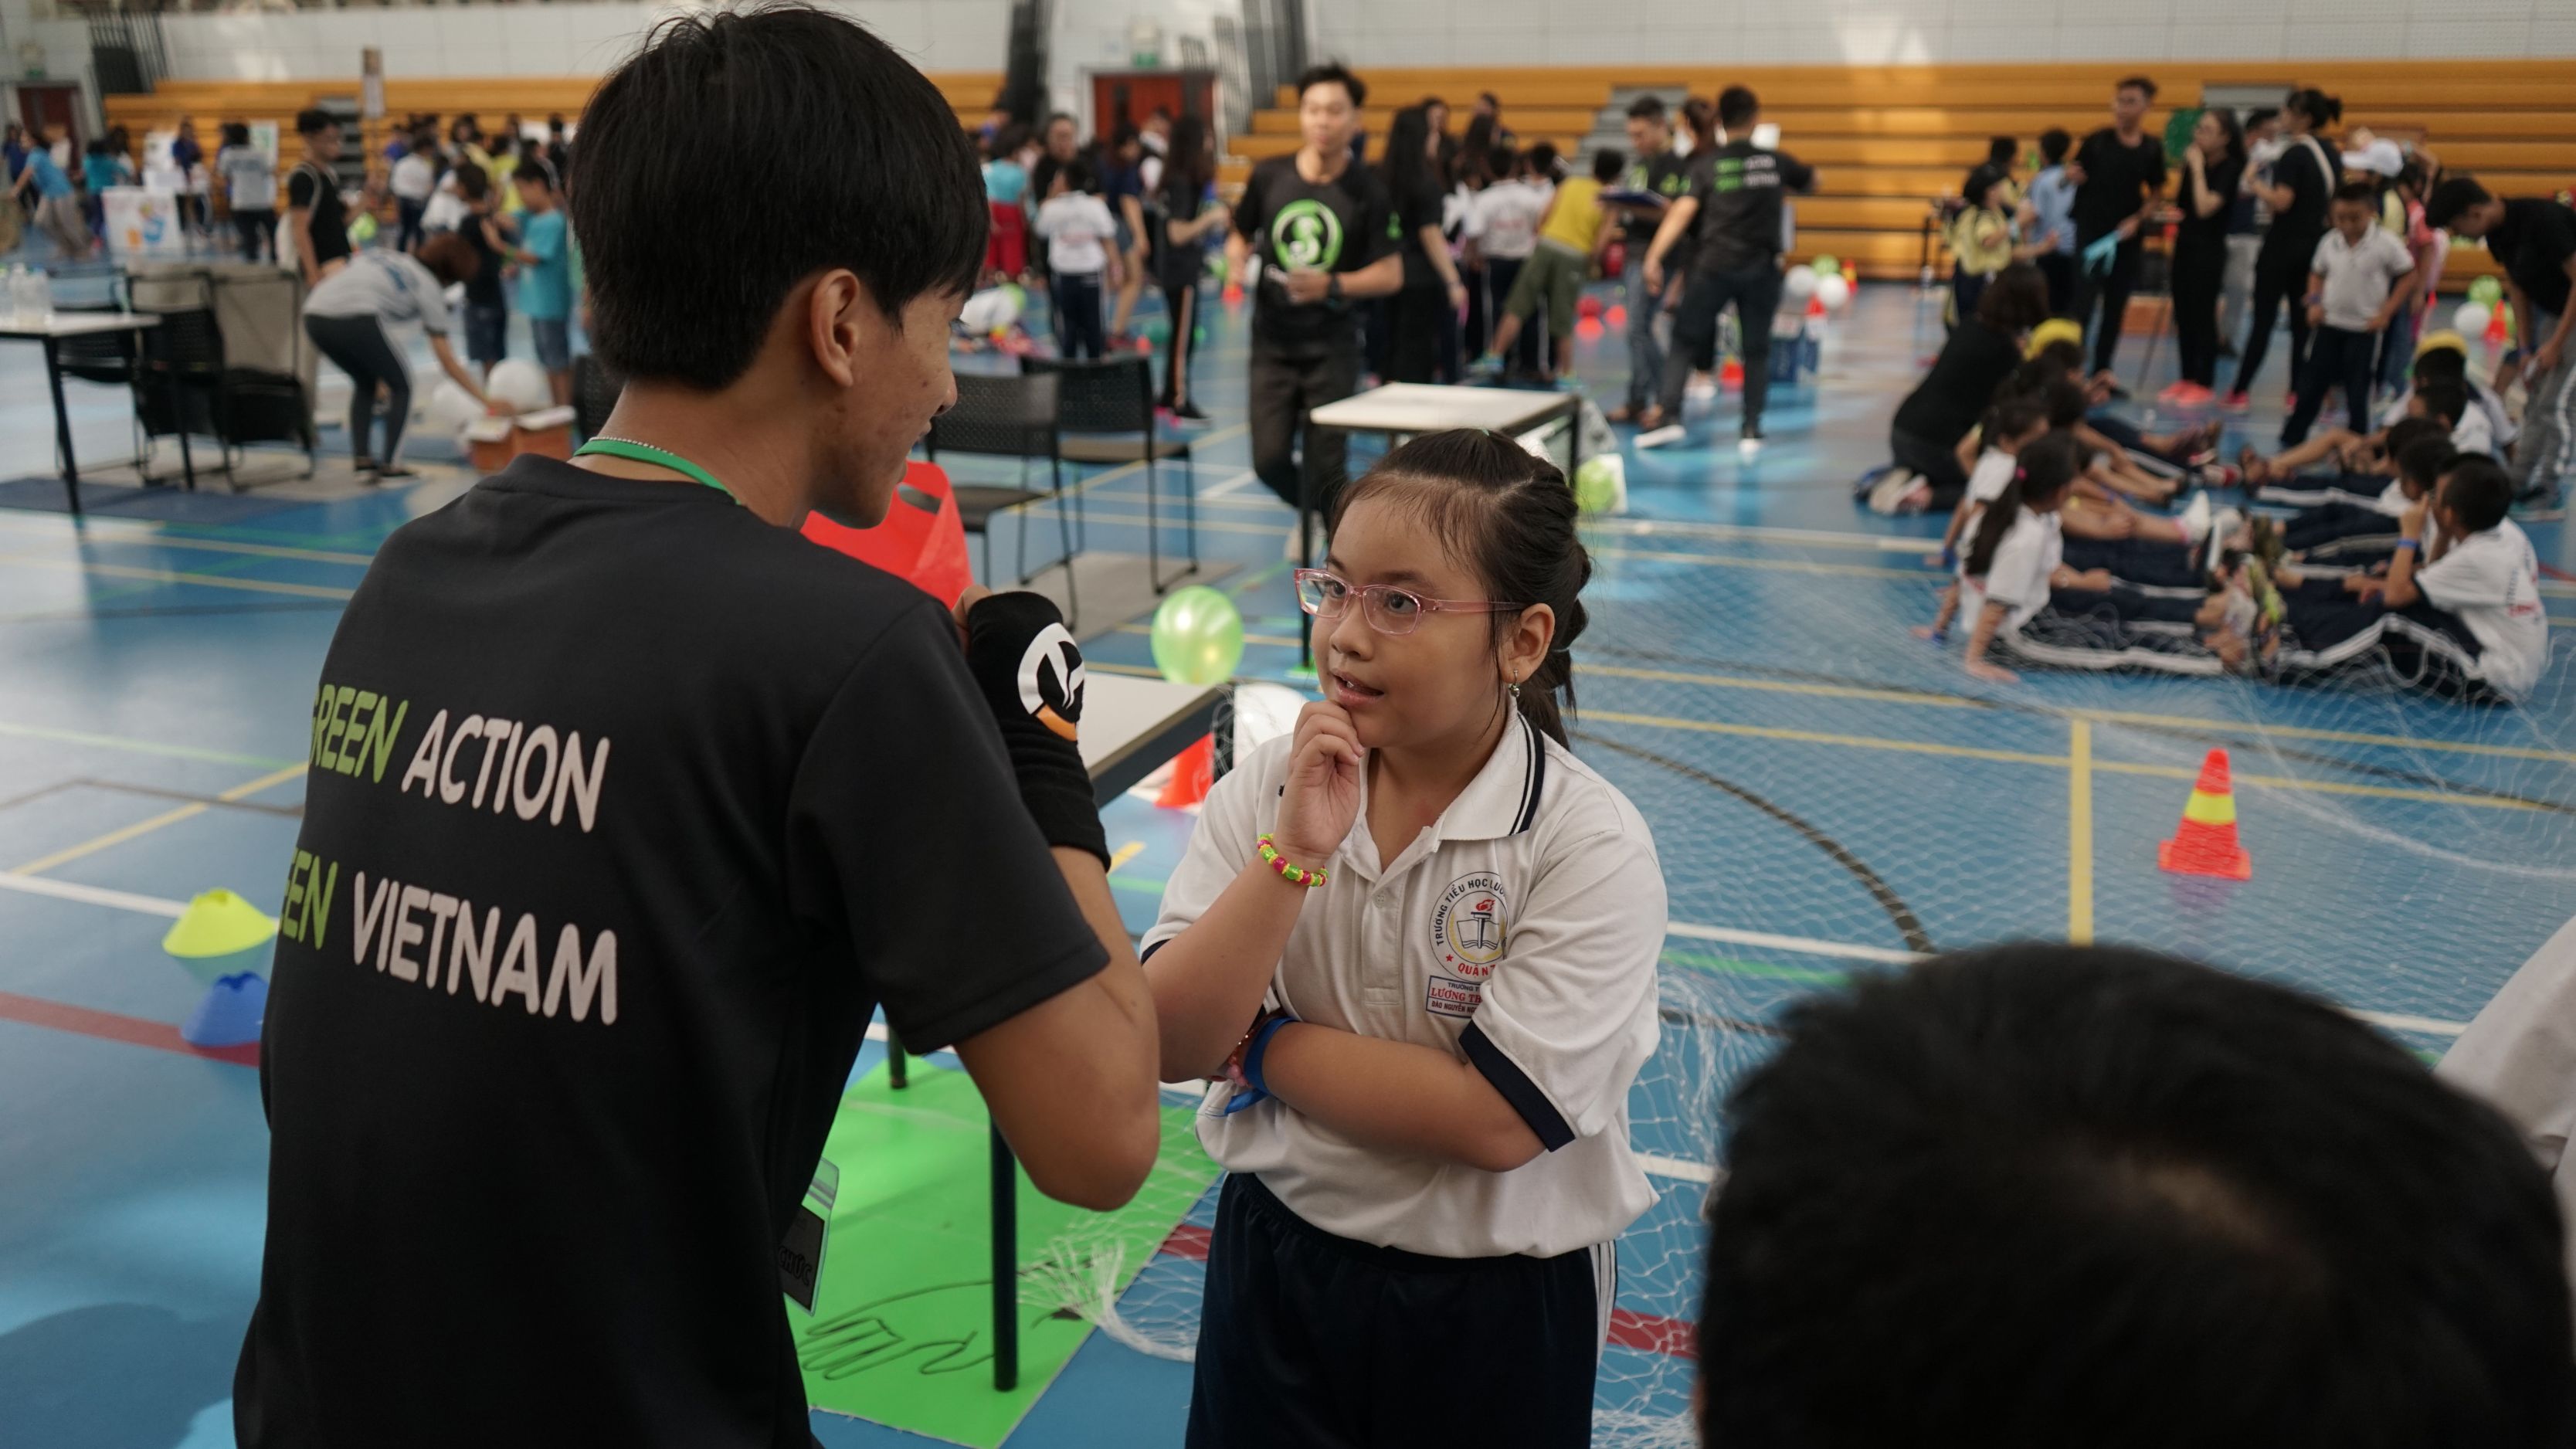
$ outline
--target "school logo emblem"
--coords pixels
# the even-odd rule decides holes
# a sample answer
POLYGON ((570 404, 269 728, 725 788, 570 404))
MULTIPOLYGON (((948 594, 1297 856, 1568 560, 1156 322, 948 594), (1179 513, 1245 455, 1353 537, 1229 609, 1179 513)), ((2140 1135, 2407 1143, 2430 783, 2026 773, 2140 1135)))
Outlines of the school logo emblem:
POLYGON ((1441 970, 1469 981, 1482 981, 1504 955, 1508 933, 1508 898, 1502 882, 1491 872, 1477 872, 1459 878, 1444 891, 1432 921, 1433 946, 1441 970))
POLYGON ((1343 239, 1341 222, 1332 210, 1312 198, 1301 198, 1284 206, 1271 223, 1274 254, 1281 266, 1291 269, 1331 269, 1337 262, 1343 239))
POLYGON ((1088 673, 1076 642, 1062 624, 1050 624, 1031 641, 1023 656, 1016 679, 1023 707, 1050 731, 1067 740, 1076 740, 1088 673))

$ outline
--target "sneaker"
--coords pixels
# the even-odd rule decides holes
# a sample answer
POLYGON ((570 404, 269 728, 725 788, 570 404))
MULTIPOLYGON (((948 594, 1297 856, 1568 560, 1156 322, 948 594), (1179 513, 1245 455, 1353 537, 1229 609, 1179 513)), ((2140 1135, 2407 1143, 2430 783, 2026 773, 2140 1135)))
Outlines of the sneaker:
POLYGON ((1685 390, 1686 400, 1693 401, 1704 401, 1715 398, 1720 388, 1716 379, 1713 375, 1695 373, 1685 390))
POLYGON ((1679 423, 1673 423, 1639 434, 1634 441, 1636 447, 1640 450, 1658 449, 1684 440, 1687 436, 1687 429, 1679 423))
POLYGON ((377 471, 380 465, 372 456, 356 458, 353 463, 354 470, 360 473, 373 473, 377 471))
POLYGON ((2170 405, 2179 405, 2188 395, 2195 385, 2186 380, 2179 380, 2163 388, 2157 395, 2158 401, 2170 405))
POLYGON ((1464 371, 1468 379, 1476 381, 1493 381, 1502 377, 1506 369, 1503 359, 1490 351, 1479 356, 1467 365, 1464 371))
POLYGON ((1193 404, 1184 402, 1171 410, 1176 427, 1206 427, 1211 420, 1208 415, 1193 404))
POLYGON ((2220 405, 2224 412, 2241 414, 2250 411, 2250 395, 2245 391, 2241 389, 2227 393, 2221 400, 2220 405))
POLYGON ((374 476, 379 481, 396 481, 415 477, 413 470, 397 464, 395 465, 381 465, 374 470, 374 476))
POLYGON ((2208 536, 2213 516, 2211 500, 2206 492, 2195 494, 2178 520, 2187 540, 2196 543, 2208 536))
POLYGON ((1758 457, 1765 441, 1759 430, 1745 432, 1739 439, 1738 450, 1740 459, 1749 462, 1758 457))

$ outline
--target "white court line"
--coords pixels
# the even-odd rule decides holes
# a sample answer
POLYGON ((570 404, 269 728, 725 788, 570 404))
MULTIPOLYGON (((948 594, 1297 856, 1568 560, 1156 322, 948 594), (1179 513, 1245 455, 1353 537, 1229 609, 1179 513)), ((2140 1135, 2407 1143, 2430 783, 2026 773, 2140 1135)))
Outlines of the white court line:
POLYGON ((1198 491, 1197 497, 1202 501, 1230 495, 1257 481, 1258 474, 1250 469, 1246 469, 1198 491))
POLYGON ((0 888, 174 919, 181 917, 187 909, 187 903, 0 870, 0 888))
POLYGON ((1641 1169, 1651 1175, 1705 1184, 1714 1184, 1719 1172, 1711 1164, 1640 1152, 1635 1156, 1641 1169))
MULTIPOLYGON (((1668 935, 1692 939, 1774 948, 1807 954, 1893 965, 1913 965, 1929 958, 1918 953, 1862 945, 1698 925, 1684 922, 1668 922, 1668 935)), ((2388 1029, 2457 1037, 2466 1030, 2467 1023, 2409 1014, 2380 1012, 2343 1007, 2347 1014, 2361 1021, 2388 1029)))

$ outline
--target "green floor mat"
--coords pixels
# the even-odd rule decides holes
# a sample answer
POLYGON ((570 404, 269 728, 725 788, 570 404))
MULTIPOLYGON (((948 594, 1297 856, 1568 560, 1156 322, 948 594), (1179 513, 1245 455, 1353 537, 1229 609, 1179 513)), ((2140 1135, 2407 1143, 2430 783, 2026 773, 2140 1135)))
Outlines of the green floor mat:
POLYGON ((1220 1172, 1196 1142, 1189 1109, 1165 1106, 1162 1152, 1133 1203, 1114 1214, 1096 1214, 1050 1201, 1019 1179, 1020 1377, 1015 1391, 993 1389, 990 1276, 988 1116, 969 1078, 915 1059, 906 1090, 892 1090, 881 1065, 846 1092, 825 1153, 840 1171, 838 1190, 813 1316, 788 1305, 810 1402, 816 1407, 983 1449, 997 1449, 1089 1333, 1089 1322, 1062 1310, 1069 1283, 1095 1284, 1107 1274, 1122 1291, 1220 1172))

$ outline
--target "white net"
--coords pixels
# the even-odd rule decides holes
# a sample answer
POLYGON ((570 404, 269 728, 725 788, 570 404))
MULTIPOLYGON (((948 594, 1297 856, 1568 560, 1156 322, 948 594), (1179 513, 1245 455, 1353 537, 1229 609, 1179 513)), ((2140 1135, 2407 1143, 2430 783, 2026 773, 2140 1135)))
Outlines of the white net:
MULTIPOLYGON (((1651 823, 1667 873, 1672 927, 1660 968, 1663 1044, 1632 1090, 1630 1131, 1663 1197, 1619 1242, 1623 1281, 1599 1383, 1596 1443, 1639 1447, 1694 1443, 1688 1412, 1708 1191, 1724 1174, 1718 1120, 1726 1092, 1773 1049, 1788 1005, 1857 971, 1897 969, 1922 954, 2018 937, 2086 937, 2169 950, 2321 993, 2374 1021, 2419 1055, 2436 1056, 2530 950, 2576 910, 2576 669, 2561 652, 2520 705, 2470 705, 2424 697, 2383 658, 2363 657, 2331 678, 2294 687, 2225 673, 2195 677, 2023 667, 2019 685, 1988 686, 1962 672, 1958 637, 1938 648, 1906 632, 1930 618, 1942 579, 1911 546, 1840 534, 1612 518, 1592 527, 1591 625, 1578 645, 1576 752, 1630 796, 1651 823), (2156 863, 2213 748, 2227 749, 2250 881, 2167 874, 2156 863)), ((1185 1358, 1196 1337, 1202 1275, 1185 1228, 1121 1295, 1094 1253, 1060 1300, 1139 1352, 1185 1358)), ((1702 502, 1631 481, 1638 508, 1683 511, 1702 502)))

